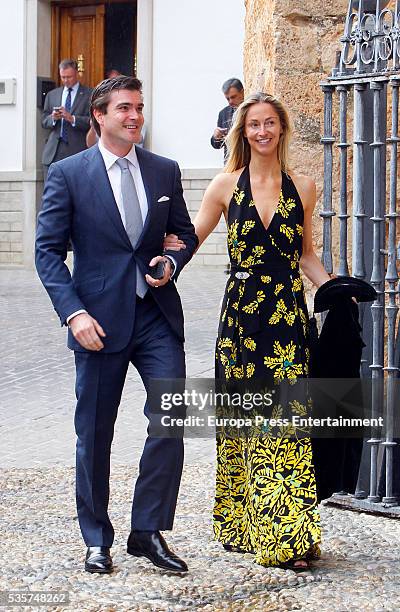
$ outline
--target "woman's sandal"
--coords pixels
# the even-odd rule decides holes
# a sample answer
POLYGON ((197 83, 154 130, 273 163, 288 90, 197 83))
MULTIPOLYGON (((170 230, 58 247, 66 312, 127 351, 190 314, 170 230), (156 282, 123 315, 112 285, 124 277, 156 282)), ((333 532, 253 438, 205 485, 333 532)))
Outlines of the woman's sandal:
POLYGON ((250 550, 245 550, 235 546, 228 544, 223 544, 223 547, 226 551, 231 552, 239 553, 244 554, 246 553, 255 554, 254 551, 250 550))
POLYGON ((307 552, 304 557, 306 561, 315 561, 320 560, 321 556, 321 550, 319 544, 314 544, 316 545, 311 546, 307 552))
POLYGON ((223 544, 223 548, 227 551, 230 552, 241 552, 240 549, 229 544, 223 544))
POLYGON ((293 559, 289 561, 280 564, 278 567, 282 569, 289 569, 296 572, 302 572, 310 570, 310 564, 308 559, 307 558, 303 558, 301 559, 293 559), (301 565, 298 564, 301 563, 301 565))
POLYGON ((292 559, 279 565, 280 568, 285 569, 291 569, 292 571, 299 572, 307 571, 312 568, 310 566, 310 561, 315 561, 319 560, 321 556, 321 552, 319 544, 313 544, 307 551, 302 558, 296 559, 292 559), (301 563, 301 565, 298 564, 301 563))

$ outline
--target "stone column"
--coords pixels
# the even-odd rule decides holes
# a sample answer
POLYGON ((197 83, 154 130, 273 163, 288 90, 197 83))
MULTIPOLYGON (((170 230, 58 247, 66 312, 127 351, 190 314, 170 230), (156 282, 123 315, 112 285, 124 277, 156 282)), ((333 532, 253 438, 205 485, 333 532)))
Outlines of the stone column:
POLYGON ((152 126, 152 101, 153 79, 153 0, 138 0, 137 5, 137 77, 143 81, 143 93, 145 105, 145 109, 146 127, 147 131, 146 136, 146 146, 151 150, 152 126))

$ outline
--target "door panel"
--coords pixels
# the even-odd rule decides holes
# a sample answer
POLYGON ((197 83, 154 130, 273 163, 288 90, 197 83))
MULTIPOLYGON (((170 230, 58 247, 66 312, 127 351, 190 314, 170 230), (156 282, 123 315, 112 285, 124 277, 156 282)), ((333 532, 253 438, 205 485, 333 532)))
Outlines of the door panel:
MULTIPOLYGON (((59 18, 55 17, 53 23, 58 20, 59 26, 59 56, 58 61, 65 58, 72 58, 78 61, 80 81, 87 86, 93 87, 104 78, 104 20, 105 10, 104 5, 91 6, 59 7, 57 11, 59 18)), ((57 76, 56 81, 59 82, 58 71, 58 64, 53 69, 53 76, 57 76)))

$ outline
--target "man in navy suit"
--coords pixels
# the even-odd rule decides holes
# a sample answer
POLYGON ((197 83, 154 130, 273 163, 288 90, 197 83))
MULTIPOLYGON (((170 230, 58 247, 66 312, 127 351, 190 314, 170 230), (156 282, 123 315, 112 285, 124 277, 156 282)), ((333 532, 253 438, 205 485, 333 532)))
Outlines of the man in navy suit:
MULTIPOLYGON (((143 123, 143 102, 140 81, 131 77, 119 76, 100 83, 93 92, 90 111, 93 124, 100 137, 98 145, 51 165, 43 197, 43 206, 38 221, 36 252, 37 270, 63 325, 68 324, 68 347, 75 351, 77 403, 75 417, 77 440, 76 460, 77 464, 76 491, 79 523, 87 548, 85 568, 89 572, 110 573, 113 569, 110 551, 113 541, 114 531, 108 515, 110 454, 114 425, 129 362, 136 367, 148 392, 154 378, 185 378, 183 316, 180 299, 174 281, 195 251, 197 239, 184 202, 178 164, 137 147, 143 123), (162 254, 165 233, 180 234, 186 244, 186 250, 162 254), (65 262, 69 239, 74 251, 74 270, 71 276, 65 262), (161 278, 149 268, 163 261, 164 269, 161 278)), ((159 438, 148 436, 143 451, 132 504, 132 523, 128 543, 128 553, 149 558, 156 566, 170 571, 185 572, 188 566, 169 549, 160 532, 172 528, 183 462, 183 441, 181 436, 159 438)), ((151 419, 149 406, 146 401, 145 414, 151 419)))

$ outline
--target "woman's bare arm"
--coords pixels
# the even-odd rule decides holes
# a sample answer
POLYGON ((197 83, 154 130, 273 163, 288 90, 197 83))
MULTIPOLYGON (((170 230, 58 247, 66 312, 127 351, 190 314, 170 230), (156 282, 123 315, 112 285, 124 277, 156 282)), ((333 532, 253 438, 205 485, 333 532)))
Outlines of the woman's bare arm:
MULTIPOLYGON (((209 235, 216 227, 220 219, 222 214, 226 215, 229 203, 231 197, 236 183, 237 177, 236 173, 223 173, 217 175, 211 182, 206 190, 199 210, 193 222, 195 227, 195 231, 199 241, 199 246, 204 242, 209 235)), ((173 250, 179 250, 186 247, 177 235, 167 235, 164 241, 164 247, 173 250)))
POLYGON ((318 287, 330 279, 329 275, 324 268, 321 262, 315 253, 313 246, 312 231, 312 219, 313 213, 316 203, 316 186, 314 180, 307 176, 299 175, 292 177, 297 189, 303 204, 304 212, 303 241, 303 250, 300 262, 301 269, 310 281, 318 287))
POLYGON ((199 241, 199 247, 215 228, 220 220, 222 214, 225 214, 234 188, 234 180, 232 174, 223 173, 216 176, 211 182, 206 190, 199 210, 194 220, 195 231, 199 241))

